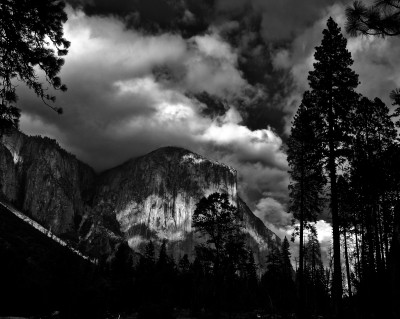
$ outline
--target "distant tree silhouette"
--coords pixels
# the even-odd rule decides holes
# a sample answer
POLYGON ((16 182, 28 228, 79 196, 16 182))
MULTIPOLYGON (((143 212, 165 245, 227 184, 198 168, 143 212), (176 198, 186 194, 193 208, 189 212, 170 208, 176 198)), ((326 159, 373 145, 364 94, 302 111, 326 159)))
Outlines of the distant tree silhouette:
POLYGON ((133 252, 126 241, 118 245, 109 265, 110 270, 111 284, 113 292, 111 297, 113 304, 121 309, 128 310, 130 306, 130 295, 133 288, 133 284, 132 280, 133 274, 133 252))
POLYGON ((290 246, 289 242, 286 237, 285 235, 281 248, 282 268, 283 275, 285 279, 289 281, 293 281, 293 269, 292 267, 290 257, 291 259, 290 246))
POLYGON ((136 283, 136 287, 139 292, 137 296, 138 302, 139 305, 148 303, 150 299, 150 295, 152 294, 154 289, 156 288, 155 275, 156 262, 155 261, 155 248, 153 242, 150 240, 145 246, 142 251, 142 253, 139 253, 139 260, 136 265, 134 273, 136 283))
POLYGON ((193 216, 192 226, 205 240, 207 245, 199 245, 196 250, 196 255, 202 260, 209 260, 212 264, 212 269, 215 279, 215 293, 216 313, 218 316, 221 299, 221 292, 224 275, 232 275, 236 270, 240 262, 240 258, 245 251, 244 246, 244 242, 241 230, 240 221, 237 212, 237 208, 230 203, 228 194, 224 193, 213 193, 207 197, 203 197, 196 206, 193 216))
POLYGON ((291 263, 291 259, 290 246, 289 242, 285 236, 282 242, 281 250, 282 268, 282 288, 286 295, 286 303, 282 310, 283 313, 289 313, 293 312, 294 301, 296 297, 294 280, 293 279, 293 268, 291 263))
POLYGON ((266 270, 262 276, 260 285, 261 285, 262 292, 265 296, 263 303, 270 313, 278 313, 287 315, 293 311, 293 307, 296 296, 295 288, 293 278, 293 269, 290 260, 289 242, 285 236, 285 238, 282 243, 281 247, 276 246, 272 246, 267 257, 266 270))
POLYGON ((329 298, 328 295, 328 291, 326 291, 325 274, 322 261, 320 245, 317 236, 317 232, 315 228, 311 228, 311 230, 308 234, 308 239, 305 248, 305 272, 307 291, 307 300, 306 305, 309 313, 316 314, 320 314, 326 311, 329 298))
POLYGON ((168 240, 164 239, 161 245, 158 259, 156 265, 157 268, 163 271, 167 268, 168 268, 170 263, 171 263, 169 256, 167 254, 167 241, 168 240))
POLYGON ((246 275, 247 283, 250 288, 249 290, 255 290, 255 287, 257 287, 258 280, 257 271, 257 266, 255 262, 254 255, 253 251, 249 249, 248 252, 248 256, 246 264, 246 275))
POLYGON ((116 250, 110 265, 110 270, 112 276, 121 280, 126 280, 127 278, 131 279, 133 268, 133 257, 131 249, 125 241, 117 246, 116 250))
POLYGON ((282 256, 280 251, 278 247, 272 246, 267 257, 266 269, 265 273, 261 276, 261 288, 266 292, 266 297, 264 301, 265 305, 269 312, 273 313, 277 313, 281 312, 282 308, 282 304, 285 299, 283 294, 287 293, 283 290, 282 283, 282 256))
POLYGON ((194 278, 193 274, 191 271, 191 264, 188 255, 184 253, 184 256, 179 260, 178 265, 178 274, 177 278, 178 292, 178 305, 183 308, 189 308, 191 300, 193 294, 196 289, 193 284, 194 278))
POLYGON ((187 254, 183 254, 185 255, 179 260, 179 262, 178 266, 180 271, 185 274, 189 272, 190 268, 190 262, 187 254))
POLYGON ((155 264, 155 251, 154 244, 152 240, 150 240, 146 245, 144 249, 144 253, 142 257, 143 262, 144 261, 147 268, 153 268, 155 264))
POLYGON ((22 81, 40 97, 44 102, 54 110, 61 113, 62 109, 46 103, 47 101, 54 102, 56 97, 48 93, 47 88, 39 80, 36 70, 37 66, 44 72, 46 81, 53 89, 65 91, 66 87, 57 75, 65 61, 60 57, 67 54, 70 43, 63 37, 63 24, 68 19, 64 9, 65 5, 63 1, 53 0, 8 0, 2 2, 0 8, 1 23, 0 56, 0 128, 4 130, 11 127, 17 127, 20 114, 19 110, 15 105, 17 98, 15 80, 22 81))
POLYGON ((224 259, 230 251, 232 245, 241 234, 241 229, 237 213, 237 208, 230 203, 229 198, 227 194, 214 193, 205 198, 204 196, 196 206, 195 213, 194 211, 192 226, 206 239, 206 243, 210 246, 206 247, 208 252, 213 259, 215 274, 219 273, 220 267, 224 259))

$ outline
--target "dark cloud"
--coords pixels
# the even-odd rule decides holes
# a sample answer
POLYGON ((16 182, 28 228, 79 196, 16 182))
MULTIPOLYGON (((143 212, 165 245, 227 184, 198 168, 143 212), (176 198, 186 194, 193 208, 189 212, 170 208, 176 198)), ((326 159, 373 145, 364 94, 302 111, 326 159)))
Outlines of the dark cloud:
POLYGON ((278 41, 287 40, 291 40, 316 21, 325 15, 328 7, 334 4, 343 3, 351 3, 353 0, 343 0, 339 1, 329 0, 306 0, 302 1, 286 0, 275 1, 267 0, 218 0, 216 7, 219 11, 229 16, 239 16, 250 11, 258 13, 261 18, 261 33, 264 39, 278 41))
POLYGON ((132 1, 120 0, 113 1, 103 0, 67 0, 75 8, 82 8, 87 15, 92 16, 96 15, 105 16, 115 16, 121 18, 129 28, 139 29, 149 33, 177 32, 186 38, 196 35, 204 33, 208 28, 214 19, 214 0, 197 1, 195 0, 184 0, 180 1, 172 0, 136 0, 132 1))
POLYGON ((198 93, 193 95, 193 99, 194 98, 205 106, 202 110, 202 114, 214 118, 219 116, 223 116, 227 111, 229 107, 226 102, 226 101, 219 97, 208 93, 205 91, 198 93))
MULTIPOLYGON (((152 34, 157 33, 170 32, 179 33, 186 38, 206 33, 212 26, 218 28, 222 37, 238 50, 238 68, 243 73, 243 77, 252 85, 260 85, 265 93, 264 99, 253 104, 249 111, 244 107, 240 108, 243 118, 247 125, 253 129, 264 128, 268 125, 272 126, 281 134, 284 130, 284 122, 278 118, 284 117, 286 111, 282 102, 282 98, 290 87, 286 85, 289 78, 287 73, 282 69, 277 69, 273 67, 271 56, 277 48, 288 45, 293 39, 325 14, 329 6, 339 1, 325 0, 315 0, 297 1, 289 0, 275 1, 253 0, 208 0, 204 1, 190 0, 142 0, 130 1, 118 0, 114 1, 98 0, 69 0, 75 7, 80 6, 90 15, 118 16, 122 18, 127 27, 143 30, 152 34)), ((350 1, 343 0, 338 3, 345 3, 350 1)))
MULTIPOLYGON (((173 1, 165 0, 108 1, 102 0, 70 0, 69 2, 76 8, 81 7, 90 16, 102 15, 101 16, 119 17, 126 27, 149 34, 162 34, 167 32, 179 34, 185 39, 205 34, 212 29, 216 30, 224 40, 237 50, 238 60, 238 67, 244 78, 251 85, 256 85, 264 92, 264 96, 251 103, 242 103, 237 106, 243 118, 244 123, 252 129, 259 129, 271 126, 281 134, 284 130, 285 124, 282 120, 285 114, 281 96, 284 95, 287 87, 284 83, 287 79, 287 74, 282 70, 278 70, 273 67, 271 56, 271 47, 276 45, 263 37, 264 8, 259 6, 256 1, 245 3, 230 3, 226 6, 224 2, 213 0, 202 1, 192 0, 173 1)), ((215 112, 211 111, 210 116, 215 112)))

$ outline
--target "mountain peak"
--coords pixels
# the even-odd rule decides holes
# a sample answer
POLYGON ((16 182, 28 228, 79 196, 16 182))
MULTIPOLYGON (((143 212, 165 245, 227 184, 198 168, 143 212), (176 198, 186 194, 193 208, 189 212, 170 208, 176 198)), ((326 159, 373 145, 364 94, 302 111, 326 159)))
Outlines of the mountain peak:
POLYGON ((153 158, 161 158, 165 159, 166 158, 170 160, 175 159, 181 164, 192 164, 199 165, 204 164, 215 165, 223 167, 229 170, 232 174, 236 175, 237 171, 232 167, 217 161, 209 159, 205 157, 187 149, 181 147, 173 146, 166 146, 157 149, 143 156, 143 157, 148 158, 148 157, 153 158))
POLYGON ((173 158, 178 158, 186 156, 201 157, 201 156, 187 149, 181 147, 173 146, 166 146, 154 150, 149 153, 146 154, 142 157, 166 157, 170 158, 175 157, 173 158))

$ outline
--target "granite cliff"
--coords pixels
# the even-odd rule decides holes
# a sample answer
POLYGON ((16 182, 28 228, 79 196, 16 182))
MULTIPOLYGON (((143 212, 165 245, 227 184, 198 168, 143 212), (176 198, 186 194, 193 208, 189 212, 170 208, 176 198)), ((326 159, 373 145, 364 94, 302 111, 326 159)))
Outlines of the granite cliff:
POLYGON ((126 240, 133 249, 137 249, 149 239, 159 240, 168 239, 171 252, 177 257, 185 253, 192 255, 194 245, 199 239, 191 227, 192 216, 196 203, 203 197, 215 192, 224 192, 229 194, 233 204, 237 206, 244 222, 248 243, 256 253, 259 261, 263 262, 271 245, 280 245, 280 239, 257 218, 238 195, 236 170, 225 165, 212 161, 182 148, 172 147, 161 148, 141 157, 134 159, 100 174, 96 174, 93 169, 62 149, 54 140, 40 137, 29 137, 16 131, 8 136, 3 136, 0 146, 0 190, 2 198, 13 203, 28 215, 63 238, 80 247, 84 252, 94 256, 111 253, 117 243, 126 240))
POLYGON ((11 202, 15 203, 18 208, 34 219, 51 229, 57 234, 69 235, 76 235, 76 230, 81 219, 84 215, 86 210, 85 206, 86 198, 93 183, 95 176, 93 169, 79 161, 73 155, 68 153, 59 146, 56 141, 38 136, 34 137, 29 137, 16 130, 10 135, 2 137, 2 143, 0 147, 0 187, 3 196, 11 202))

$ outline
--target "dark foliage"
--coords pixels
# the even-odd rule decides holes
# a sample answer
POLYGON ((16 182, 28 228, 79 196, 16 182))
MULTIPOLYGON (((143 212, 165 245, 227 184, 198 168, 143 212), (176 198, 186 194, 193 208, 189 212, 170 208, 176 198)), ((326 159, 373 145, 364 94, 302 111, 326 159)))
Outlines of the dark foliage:
POLYGON ((1 2, 0 8, 1 26, 0 55, 0 128, 5 131, 11 127, 17 127, 20 113, 15 104, 17 100, 16 87, 16 81, 24 82, 40 98, 49 106, 61 114, 62 109, 46 103, 55 101, 55 97, 48 93, 48 88, 40 81, 35 68, 39 67, 43 71, 48 85, 55 90, 65 91, 66 87, 57 76, 64 62, 62 56, 66 55, 70 44, 63 36, 63 24, 68 18, 64 10, 65 5, 63 1, 53 0, 6 0, 1 2))
POLYGON ((346 31, 355 37, 359 33, 366 35, 393 36, 400 35, 400 0, 376 0, 372 5, 368 6, 361 1, 357 1, 353 2, 353 5, 346 8, 346 15, 347 19, 346 26, 346 31))

